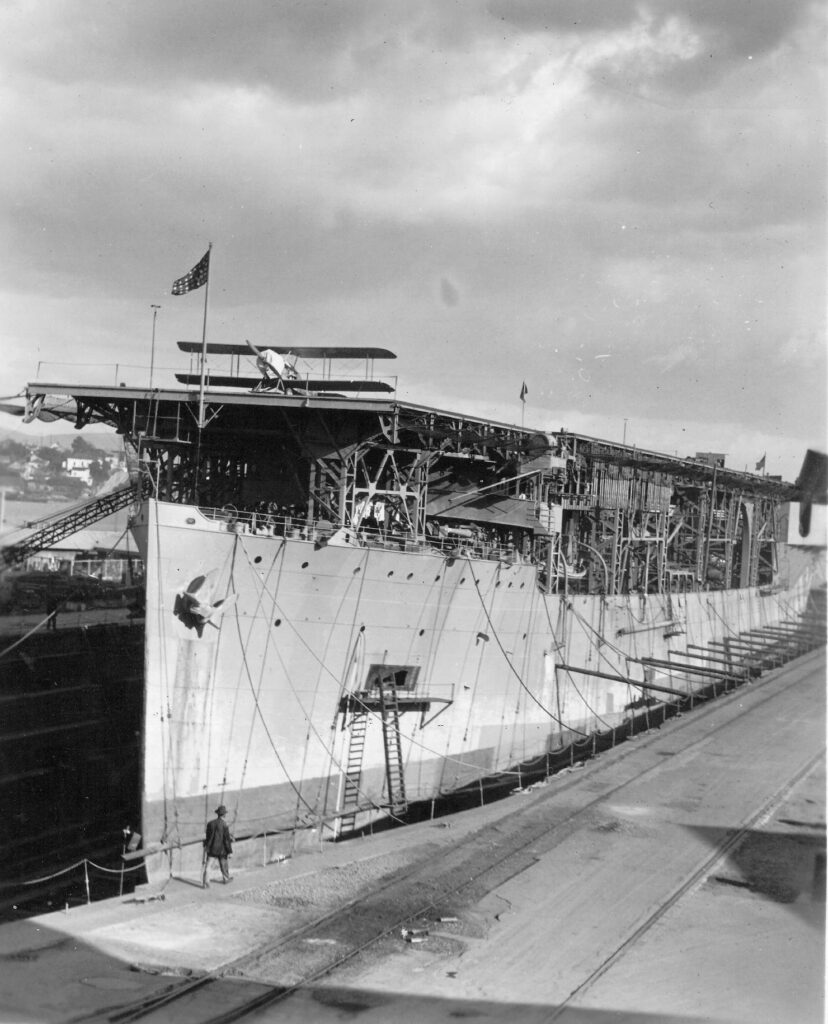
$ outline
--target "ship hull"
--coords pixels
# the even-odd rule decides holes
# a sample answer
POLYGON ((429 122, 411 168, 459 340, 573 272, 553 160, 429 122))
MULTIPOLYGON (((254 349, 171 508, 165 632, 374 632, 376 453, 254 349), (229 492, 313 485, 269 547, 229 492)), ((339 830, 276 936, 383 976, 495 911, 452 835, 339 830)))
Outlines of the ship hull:
POLYGON ((673 699, 711 684, 709 675, 640 664, 643 657, 667 661, 674 653, 791 618, 803 610, 809 581, 770 594, 753 588, 676 594, 588 595, 544 594, 539 588, 534 565, 450 556, 438 550, 353 546, 340 541, 230 533, 223 523, 207 519, 193 506, 146 501, 132 525, 147 567, 143 787, 143 832, 153 866, 174 857, 179 868, 196 865, 204 826, 219 802, 227 805, 239 856, 266 859, 302 842, 331 837, 393 812, 398 803, 431 800, 624 723, 645 702, 673 699), (389 725, 370 688, 383 672, 397 673, 394 754, 398 751, 402 783, 389 769, 389 725))

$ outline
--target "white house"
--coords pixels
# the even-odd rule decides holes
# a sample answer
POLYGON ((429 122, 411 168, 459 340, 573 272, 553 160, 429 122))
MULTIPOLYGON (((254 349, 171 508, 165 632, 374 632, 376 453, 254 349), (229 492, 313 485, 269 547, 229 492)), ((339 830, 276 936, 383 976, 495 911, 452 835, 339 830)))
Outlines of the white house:
POLYGON ((63 462, 63 468, 65 473, 69 476, 80 480, 88 486, 91 486, 92 480, 90 468, 95 459, 71 456, 67 456, 63 462))

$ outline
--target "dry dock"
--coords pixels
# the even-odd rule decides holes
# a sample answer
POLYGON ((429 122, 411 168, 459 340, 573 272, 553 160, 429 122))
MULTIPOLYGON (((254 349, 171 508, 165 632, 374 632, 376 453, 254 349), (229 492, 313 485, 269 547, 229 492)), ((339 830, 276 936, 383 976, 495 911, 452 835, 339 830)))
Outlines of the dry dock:
POLYGON ((548 782, 481 809, 312 852, 287 862, 238 873, 230 885, 201 890, 192 878, 172 878, 144 893, 0 927, 0 1020, 6 1022, 287 1020, 434 1023, 467 1019, 516 1022, 731 1021, 806 1024, 823 1020, 825 866, 825 651, 820 649, 548 782))

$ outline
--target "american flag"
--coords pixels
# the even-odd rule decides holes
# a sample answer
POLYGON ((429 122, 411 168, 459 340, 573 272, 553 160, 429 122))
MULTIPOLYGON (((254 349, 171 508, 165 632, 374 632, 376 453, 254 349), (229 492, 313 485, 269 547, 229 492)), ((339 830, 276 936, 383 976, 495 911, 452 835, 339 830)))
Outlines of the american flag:
POLYGON ((202 258, 187 274, 173 282, 172 289, 172 295, 183 295, 206 284, 209 272, 210 251, 209 249, 202 258))

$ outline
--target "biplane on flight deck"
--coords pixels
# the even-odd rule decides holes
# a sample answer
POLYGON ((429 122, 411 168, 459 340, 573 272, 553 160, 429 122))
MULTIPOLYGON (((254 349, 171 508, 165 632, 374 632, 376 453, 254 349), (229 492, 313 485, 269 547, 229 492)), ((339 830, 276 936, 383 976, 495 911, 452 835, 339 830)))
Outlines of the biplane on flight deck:
MULTIPOLYGON (((230 374, 217 374, 206 369, 204 379, 206 386, 244 388, 254 391, 284 394, 306 395, 315 393, 368 392, 392 393, 396 388, 385 380, 374 379, 370 371, 374 359, 396 359, 395 353, 383 348, 333 346, 329 347, 275 346, 259 348, 248 341, 244 344, 224 343, 207 343, 206 350, 207 355, 222 355, 232 357, 230 374), (360 378, 331 377, 332 360, 365 359, 367 372, 360 378), (294 359, 321 361, 322 369, 313 375, 299 375, 295 366, 294 359), (241 372, 241 357, 255 358, 256 366, 260 373, 258 377, 243 376, 241 372)), ((181 383, 192 385, 201 383, 201 373, 176 373, 176 379, 181 383)), ((181 351, 191 354, 201 354, 202 346, 200 342, 179 341, 178 346, 181 351)))

